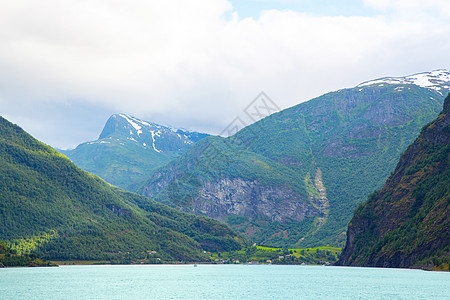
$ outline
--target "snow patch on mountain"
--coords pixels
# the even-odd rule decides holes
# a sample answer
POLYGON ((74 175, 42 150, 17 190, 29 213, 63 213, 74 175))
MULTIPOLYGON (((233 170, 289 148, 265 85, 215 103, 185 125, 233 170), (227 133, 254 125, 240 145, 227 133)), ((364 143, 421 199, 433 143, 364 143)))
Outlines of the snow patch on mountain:
MULTIPOLYGON (((179 132, 190 134, 195 132, 182 128, 177 128, 166 125, 159 125, 161 124, 152 123, 138 119, 132 116, 121 113, 122 114, 117 114, 123 118, 137 131, 138 135, 142 134, 142 127, 156 128, 158 129, 169 130, 179 135, 179 132)), ((182 134, 185 138, 189 138, 186 134, 182 134)))
POLYGON ((136 130, 138 135, 142 134, 142 127, 137 123, 133 120, 131 120, 135 118, 133 118, 123 114, 118 114, 122 117, 127 120, 129 124, 131 124, 134 129, 136 130))
POLYGON ((422 87, 438 91, 439 92, 443 89, 450 89, 450 70, 441 69, 429 72, 425 72, 403 77, 386 77, 373 80, 362 83, 356 87, 362 87, 377 84, 381 86, 384 84, 413 84, 422 87))
POLYGON ((152 142, 153 142, 152 144, 153 148, 156 152, 160 153, 161 151, 156 148, 155 145, 155 136, 158 136, 159 137, 160 132, 159 130, 156 134, 154 131, 150 131, 152 136, 152 142))

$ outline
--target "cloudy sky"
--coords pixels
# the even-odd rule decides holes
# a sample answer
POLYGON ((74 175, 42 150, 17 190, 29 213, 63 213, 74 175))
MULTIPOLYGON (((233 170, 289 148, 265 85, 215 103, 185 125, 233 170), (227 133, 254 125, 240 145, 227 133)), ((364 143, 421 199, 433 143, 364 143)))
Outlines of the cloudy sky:
POLYGON ((122 112, 150 121, 218 134, 263 90, 280 108, 286 108, 333 90, 354 86, 361 82, 385 76, 399 76, 450 67, 450 0, 444 0, 201 0, 121 0, 0 0, 0 115, 19 125, 37 138, 54 147, 71 148, 82 142, 96 139, 108 117, 114 113, 122 112))

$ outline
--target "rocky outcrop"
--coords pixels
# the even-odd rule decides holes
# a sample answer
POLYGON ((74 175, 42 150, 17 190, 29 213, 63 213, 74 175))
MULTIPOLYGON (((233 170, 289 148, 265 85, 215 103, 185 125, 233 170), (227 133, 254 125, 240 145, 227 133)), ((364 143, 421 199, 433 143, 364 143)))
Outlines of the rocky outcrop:
POLYGON ((194 199, 191 207, 192 211, 197 214, 203 214, 218 220, 224 221, 227 216, 232 215, 236 215, 254 219, 261 217, 265 217, 275 222, 295 221, 299 222, 303 220, 307 217, 320 215, 318 209, 307 202, 303 197, 284 187, 264 186, 259 183, 255 180, 250 181, 239 178, 223 178, 213 182, 204 182, 199 192, 199 196, 194 199))

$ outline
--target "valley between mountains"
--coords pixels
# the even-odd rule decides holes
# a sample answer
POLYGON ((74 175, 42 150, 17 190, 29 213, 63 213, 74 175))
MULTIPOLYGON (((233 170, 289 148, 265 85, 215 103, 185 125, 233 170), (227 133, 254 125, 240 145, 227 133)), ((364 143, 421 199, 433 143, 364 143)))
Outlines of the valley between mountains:
POLYGON ((1 168, 0 239, 24 253, 36 253, 47 259, 91 259, 124 262, 142 261, 158 263, 152 253, 158 253, 159 261, 209 261, 211 252, 226 253, 230 260, 233 256, 278 248, 279 253, 301 257, 294 249, 328 247, 321 255, 335 257, 337 249, 346 245, 340 264, 351 265, 445 268, 448 258, 448 192, 427 194, 423 185, 427 175, 445 174, 437 182, 448 187, 448 139, 440 138, 448 135, 447 114, 448 96, 442 113, 445 98, 450 91, 450 70, 437 70, 403 77, 389 77, 366 82, 354 87, 334 91, 273 114, 226 138, 153 123, 122 113, 111 115, 97 140, 83 143, 71 150, 54 150, 31 137, 17 126, 1 118, 0 152, 1 168), (438 154, 432 154, 438 145, 420 143, 424 150, 421 160, 408 167, 408 174, 421 174, 420 180, 407 184, 412 192, 411 201, 399 200, 415 212, 401 214, 405 221, 399 231, 387 224, 395 223, 396 213, 384 221, 383 208, 391 199, 386 189, 398 175, 398 161, 402 162, 417 142, 430 137, 429 131, 437 125, 440 129, 438 154), (402 234, 417 227, 423 232, 435 232, 436 241, 431 252, 416 254, 413 247, 422 247, 416 236, 410 238, 410 244, 392 242, 402 234), (434 204, 431 215, 439 216, 440 226, 419 219, 418 213, 427 214, 434 204), (387 235, 371 223, 394 232, 387 235), (391 259, 401 259, 409 263, 394 264, 391 259), (433 165, 428 168, 427 154, 432 158, 433 165), (249 244, 267 247, 250 249, 249 244), (383 243, 376 243, 373 239, 382 239, 383 243))

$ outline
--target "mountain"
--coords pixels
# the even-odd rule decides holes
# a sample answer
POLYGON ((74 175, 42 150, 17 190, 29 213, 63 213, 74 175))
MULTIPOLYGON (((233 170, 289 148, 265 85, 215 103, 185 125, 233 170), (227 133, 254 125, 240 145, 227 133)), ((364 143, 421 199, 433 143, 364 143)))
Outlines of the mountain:
POLYGON ((414 267, 442 270, 449 270, 450 257, 450 107, 450 94, 446 98, 442 113, 432 122, 424 127, 415 142, 402 154, 395 170, 386 182, 381 190, 370 195, 367 201, 358 207, 349 225, 347 233, 348 237, 346 245, 340 257, 339 265, 405 268, 414 267))
POLYGON ((143 179, 149 176, 151 171, 157 167, 163 165, 190 148, 192 144, 209 135, 208 134, 193 132, 181 129, 177 129, 145 121, 123 114, 115 114, 109 118, 98 140, 81 144, 72 150, 59 150, 81 168, 102 178, 112 184, 133 191, 143 179))
POLYGON ((240 249, 244 241, 228 228, 217 221, 180 212, 142 196, 125 191, 110 185, 98 177, 80 169, 63 155, 33 138, 17 126, 0 117, 0 238, 19 254, 35 253, 46 259, 78 259, 109 260, 128 262, 141 260, 154 261, 158 258, 162 261, 210 261, 203 251, 232 250, 240 249))
POLYGON ((417 136, 424 125, 434 119, 441 109, 445 94, 449 89, 449 71, 439 70, 400 78, 387 78, 365 83, 356 87, 332 92, 272 115, 243 129, 230 138, 208 137, 198 142, 181 156, 154 171, 139 193, 187 212, 211 217, 225 222, 241 233, 260 244, 298 248, 326 245, 343 246, 346 238, 346 229, 354 210, 374 190, 381 187, 393 169, 400 155, 417 136))

